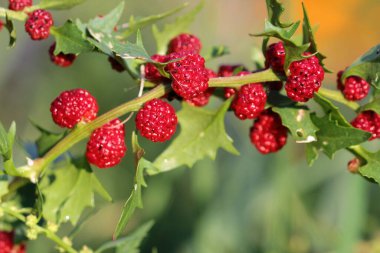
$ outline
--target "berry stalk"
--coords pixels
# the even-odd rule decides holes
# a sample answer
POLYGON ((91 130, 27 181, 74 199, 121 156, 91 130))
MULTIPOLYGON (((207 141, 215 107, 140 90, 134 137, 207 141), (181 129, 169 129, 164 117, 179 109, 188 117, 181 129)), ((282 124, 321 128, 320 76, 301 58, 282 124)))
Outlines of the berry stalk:
POLYGON ((28 15, 26 13, 18 11, 14 11, 10 10, 0 7, 0 17, 8 17, 10 19, 24 21, 27 19, 28 15))
POLYGON ((335 101, 345 105, 355 111, 359 109, 360 105, 358 103, 351 101, 346 100, 340 91, 337 91, 324 88, 321 87, 318 92, 318 93, 327 98, 335 101))

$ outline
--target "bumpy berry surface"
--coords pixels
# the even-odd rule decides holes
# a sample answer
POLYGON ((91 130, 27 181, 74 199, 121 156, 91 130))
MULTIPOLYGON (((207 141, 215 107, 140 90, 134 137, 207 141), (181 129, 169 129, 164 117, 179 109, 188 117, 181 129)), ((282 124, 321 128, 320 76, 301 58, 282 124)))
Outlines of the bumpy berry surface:
MULTIPOLYGON (((147 63, 145 66, 145 78, 150 81, 154 83, 159 83, 165 80, 166 78, 161 75, 155 65, 151 63, 147 63)), ((168 56, 155 54, 156 55, 151 56, 151 59, 157 62, 162 62, 160 63, 166 62, 167 57, 168 56)))
POLYGON ((172 53, 176 53, 180 52, 185 51, 191 52, 195 54, 199 54, 202 47, 200 40, 195 36, 191 34, 180 34, 174 38, 169 42, 168 49, 168 54, 172 53))
POLYGON ((108 60, 111 65, 112 69, 118 72, 123 72, 125 69, 123 65, 121 64, 116 60, 112 57, 111 58, 109 55, 108 60))
POLYGON ((136 127, 142 136, 154 142, 164 142, 170 139, 176 130, 177 124, 177 117, 174 108, 168 103, 158 99, 153 99, 144 104, 144 105, 138 112, 135 119, 136 127))
MULTIPOLYGON (((261 83, 250 83, 252 84, 243 85, 240 89, 236 94, 234 101, 232 103, 231 107, 234 111, 235 115, 242 120, 255 118, 264 110, 267 97, 265 90, 261 83)), ((238 76, 250 74, 250 72, 240 72, 238 76)))
POLYGON ((250 130, 250 138, 251 142, 257 149, 260 153, 265 154, 276 152, 282 148, 286 144, 287 138, 287 128, 283 126, 280 116, 276 113, 271 110, 272 109, 267 109, 262 112, 255 121, 253 125, 250 130))
POLYGON ((57 55, 54 54, 54 52, 56 44, 54 42, 49 49, 49 55, 52 62, 58 66, 63 67, 67 67, 71 65, 73 65, 72 64, 76 58, 76 55, 74 54, 66 54, 60 53, 57 55))
POLYGON ((0 231, 0 253, 10 253, 12 252, 13 244, 13 233, 11 232, 0 231))
POLYGON ((197 54, 186 52, 180 53, 173 53, 168 56, 168 60, 182 58, 181 60, 174 62, 168 64, 165 69, 172 77, 172 88, 177 94, 185 99, 189 99, 198 95, 207 90, 208 86, 208 79, 209 81, 208 73, 205 67, 205 61, 203 57, 197 54))
POLYGON ((85 122, 89 122, 93 120, 96 116, 98 111, 98 107, 96 99, 86 90, 78 88, 79 89, 75 89, 62 92, 51 104, 50 110, 52 114, 53 119, 56 124, 62 127, 72 128, 78 123, 82 121, 85 122))
POLYGON ((119 119, 115 119, 110 122, 95 130, 91 135, 87 145, 86 153, 86 157, 89 163, 95 165, 100 168, 107 168, 112 167, 120 163, 125 154, 127 150, 124 139, 125 133, 124 126, 119 119))
POLYGON ((364 98, 368 95, 370 88, 370 84, 363 79, 359 77, 355 76, 351 76, 347 77, 344 84, 341 82, 341 78, 343 73, 343 71, 339 71, 337 77, 337 86, 339 90, 341 90, 344 96, 347 100, 355 101, 360 100, 364 98))
POLYGON ((373 111, 367 110, 369 111, 364 111, 359 114, 351 123, 353 127, 372 133, 372 137, 369 139, 372 140, 378 138, 380 138, 380 115, 373 111))
MULTIPOLYGON (((324 71, 322 67, 319 63, 318 57, 312 56, 311 57, 298 61, 291 63, 289 68, 290 74, 287 79, 285 86, 286 91, 289 98, 297 102, 306 102, 314 96, 314 92, 318 91, 324 78, 324 71)), ((309 53, 304 54, 309 56, 309 53)))
MULTIPOLYGON (((210 98, 215 90, 215 88, 209 88, 204 92, 203 92, 200 94, 185 101, 194 106, 201 107, 202 107, 208 104, 210 99, 210 98)), ((210 78, 214 78, 218 76, 217 75, 214 71, 210 69, 206 69, 208 73, 208 77, 210 78)))
POLYGON ((42 40, 48 38, 50 34, 50 28, 53 24, 53 19, 51 14, 47 11, 40 9, 33 11, 29 16, 25 23, 25 29, 26 31, 30 36, 32 40, 42 40))
MULTIPOLYGON (((242 71, 245 71, 246 69, 244 66, 240 65, 221 65, 219 68, 218 72, 218 76, 223 77, 228 77, 233 76, 234 73, 236 69, 241 68, 242 71)), ((233 88, 226 87, 225 89, 224 87, 224 94, 225 98, 229 98, 235 94, 236 92, 237 91, 233 88)))
POLYGON ((267 48, 266 52, 265 57, 266 58, 265 65, 267 68, 271 68, 275 71, 280 72, 284 72, 285 52, 284 45, 283 47, 283 42, 280 42, 272 44, 267 48))
POLYGON ((19 11, 23 10, 26 7, 32 6, 33 5, 33 1, 31 0, 9 0, 9 8, 10 10, 19 11))

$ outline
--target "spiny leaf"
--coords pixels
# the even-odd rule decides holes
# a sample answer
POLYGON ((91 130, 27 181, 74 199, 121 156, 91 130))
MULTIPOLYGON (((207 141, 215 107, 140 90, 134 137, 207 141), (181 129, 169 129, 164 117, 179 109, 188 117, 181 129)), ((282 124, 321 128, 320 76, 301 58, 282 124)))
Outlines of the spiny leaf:
POLYGON ((216 58, 221 57, 230 53, 229 49, 227 47, 223 46, 214 46, 208 50, 203 56, 206 61, 211 60, 216 58))
POLYGON ((298 143, 307 143, 311 142, 316 141, 316 132, 318 129, 312 121, 310 115, 310 110, 305 106, 294 105, 286 107, 275 107, 271 109, 280 115, 282 122, 282 124, 288 128, 292 135, 298 143))
POLYGON ((63 9, 69 9, 73 7, 81 4, 87 0, 41 0, 39 4, 34 8, 45 9, 58 9, 56 10, 63 9))
MULTIPOLYGON (((202 159, 206 156, 215 159, 218 149, 221 148, 233 154, 238 155, 239 153, 232 144, 233 142, 231 138, 226 134, 224 123, 224 118, 232 100, 230 99, 223 104, 218 111, 209 111, 205 109, 191 106, 186 103, 182 103, 183 107, 181 111, 177 114, 181 130, 179 135, 171 144, 153 163, 155 167, 159 169, 159 172, 163 172, 174 169, 180 166, 185 165, 192 167, 197 161, 202 159)), ((148 173, 153 174, 158 173, 155 171, 148 171, 148 173)))
POLYGON ((359 147, 361 151, 360 154, 361 158, 365 159, 365 164, 359 168, 359 170, 360 174, 368 178, 372 178, 373 179, 379 184, 380 184, 380 151, 378 151, 374 153, 368 151, 363 148, 359 147))
POLYGON ((137 136, 133 131, 132 138, 132 147, 135 157, 136 166, 136 170, 134 181, 134 186, 132 191, 129 197, 124 206, 116 228, 113 237, 115 239, 122 233, 133 214, 136 208, 142 208, 143 206, 141 192, 143 187, 147 187, 144 177, 144 170, 147 169, 152 170, 156 170, 151 162, 150 162, 143 157, 145 153, 144 149, 139 145, 137 136))
POLYGON ((348 67, 344 72, 342 76, 342 81, 344 84, 345 79, 350 76, 358 76, 364 79, 372 85, 377 89, 380 89, 380 44, 372 48, 348 67))
POLYGON ((280 21, 280 18, 285 9, 284 8, 282 4, 277 0, 266 0, 267 11, 268 13, 268 18, 271 23, 277 26, 285 28, 286 27, 288 27, 292 24, 285 24, 280 21))
POLYGON ((362 143, 366 141, 371 137, 371 133, 366 132, 355 128, 351 126, 342 126, 338 124, 338 122, 332 114, 330 113, 321 118, 318 117, 314 114, 310 115, 313 122, 319 129, 317 133, 317 141, 312 144, 317 148, 322 150, 331 160, 336 151, 355 145, 362 143))
POLYGON ((137 30, 141 29, 148 25, 153 24, 160 20, 172 15, 180 11, 189 5, 187 4, 189 3, 185 3, 180 6, 168 11, 163 13, 150 16, 141 18, 137 18, 135 19, 133 15, 130 17, 129 22, 118 27, 117 26, 118 30, 123 30, 115 36, 117 39, 122 40, 137 32, 137 30))
POLYGON ((165 54, 167 50, 167 46, 169 41, 174 37, 183 32, 187 32, 190 25, 193 21, 198 13, 203 7, 204 3, 204 0, 202 0, 194 9, 186 14, 179 17, 172 23, 165 25, 161 32, 156 25, 153 25, 152 30, 156 41, 157 49, 157 54, 165 54))
POLYGON ((111 33, 113 32, 115 27, 120 19, 124 9, 124 3, 122 0, 119 5, 106 15, 101 17, 99 16, 93 19, 88 22, 88 27, 91 29, 103 32, 104 33, 111 33))
POLYGON ((335 120, 341 126, 351 127, 351 125, 341 113, 339 108, 336 106, 329 100, 322 95, 318 93, 315 93, 314 96, 314 101, 318 103, 321 106, 325 113, 330 115, 331 119, 335 120))
POLYGON ((6 15, 6 20, 5 27, 7 28, 10 37, 8 46, 9 48, 13 48, 15 46, 16 40, 16 31, 14 27, 13 22, 12 20, 8 18, 8 15, 6 15))
POLYGON ((78 221, 81 214, 86 207, 94 207, 94 192, 96 192, 102 196, 105 200, 110 201, 112 200, 95 175, 84 158, 79 160, 76 160, 73 164, 66 162, 59 168, 55 170, 49 175, 44 177, 41 184, 41 191, 45 198, 45 201, 43 207, 43 215, 47 220, 52 221, 58 224, 64 222, 70 221, 74 226, 78 221), (51 178, 54 181, 50 182, 51 178))
POLYGON ((306 159, 309 166, 311 167, 313 164, 318 158, 319 154, 318 150, 315 145, 312 144, 314 143, 307 143, 306 146, 306 159))
POLYGON ((54 53, 57 54, 61 52, 65 54, 77 54, 92 51, 94 48, 84 37, 83 33, 73 21, 69 20, 61 27, 52 27, 50 30, 51 34, 55 36, 56 42, 56 47, 54 53))

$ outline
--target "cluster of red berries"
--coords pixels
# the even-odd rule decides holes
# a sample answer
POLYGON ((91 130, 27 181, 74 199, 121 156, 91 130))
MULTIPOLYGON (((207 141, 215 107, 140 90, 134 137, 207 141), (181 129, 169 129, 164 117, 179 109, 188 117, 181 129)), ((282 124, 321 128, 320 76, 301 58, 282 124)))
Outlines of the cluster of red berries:
POLYGON ((371 110, 367 110, 362 112, 358 114, 356 118, 355 117, 351 123, 355 128, 356 128, 372 133, 370 140, 373 140, 377 138, 380 138, 380 115, 375 112, 371 110))
POLYGON ((12 232, 0 231, 0 253, 24 253, 26 252, 26 248, 24 244, 14 244, 14 233, 12 232))

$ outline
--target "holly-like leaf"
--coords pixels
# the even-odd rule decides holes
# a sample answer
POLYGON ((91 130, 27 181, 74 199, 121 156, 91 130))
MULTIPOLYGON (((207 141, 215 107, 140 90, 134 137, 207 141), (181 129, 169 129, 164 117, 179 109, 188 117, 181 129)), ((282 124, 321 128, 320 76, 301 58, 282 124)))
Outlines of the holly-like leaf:
POLYGON ((323 61, 326 57, 318 51, 317 45, 315 40, 313 30, 307 13, 306 8, 304 3, 302 3, 304 17, 303 24, 303 44, 307 44, 310 43, 310 47, 309 47, 308 51, 313 54, 316 53, 316 57, 318 58, 321 65, 324 66, 323 61))
POLYGON ((60 140, 65 136, 65 133, 54 133, 45 129, 33 122, 31 123, 37 128, 40 133, 39 137, 36 141, 37 149, 39 157, 41 157, 60 140))
POLYGON ((144 149, 139 145, 137 136, 133 131, 132 138, 132 147, 135 158, 136 166, 133 190, 130 195, 124 206, 116 228, 113 237, 115 239, 122 233, 133 214, 136 208, 143 208, 142 198, 141 194, 142 190, 142 187, 147 187, 144 177, 144 170, 147 169, 154 171, 156 170, 151 162, 150 162, 143 157, 145 153, 144 149))
POLYGON ((9 37, 10 37, 8 46, 10 47, 8 48, 13 48, 15 46, 16 40, 16 31, 14 27, 13 22, 11 19, 10 20, 6 14, 6 21, 5 26, 9 33, 9 37))
POLYGON ((128 23, 118 26, 117 28, 118 32, 120 30, 122 31, 116 35, 116 39, 122 40, 128 37, 138 31, 147 26, 155 23, 160 20, 170 16, 180 11, 189 5, 187 4, 189 3, 185 3, 178 7, 163 13, 153 15, 146 17, 140 18, 136 18, 132 15, 130 18, 128 23))
POLYGON ((351 125, 342 114, 340 111, 339 107, 336 106, 329 100, 322 95, 318 93, 315 93, 314 96, 314 101, 320 105, 325 113, 330 115, 331 119, 337 121, 337 124, 341 126, 351 127, 351 125))
POLYGON ((283 28, 288 27, 292 24, 285 24, 280 21, 280 18, 285 9, 284 8, 282 4, 277 0, 266 0, 266 3, 268 15, 268 20, 273 24, 283 28))
POLYGON ((179 135, 171 144, 153 163, 156 168, 158 168, 158 171, 148 171, 148 173, 153 174, 159 172, 163 172, 171 170, 183 165, 191 167, 198 161, 207 156, 214 160, 218 149, 221 148, 233 154, 238 155, 239 153, 233 145, 233 141, 227 134, 225 130, 224 119, 226 112, 231 104, 231 98, 222 105, 218 111, 211 111, 201 108, 194 107, 185 103, 182 104, 183 107, 181 111, 177 113, 179 123, 181 127, 181 131, 179 135))
POLYGON ((311 167, 313 164, 318 158, 319 154, 318 150, 315 145, 312 144, 314 143, 307 143, 306 146, 306 159, 309 166, 311 167))
POLYGON ((104 16, 99 16, 93 19, 88 22, 88 28, 94 30, 99 31, 105 33, 112 33, 113 31, 120 19, 124 9, 124 3, 122 0, 119 5, 106 15, 104 16))
POLYGON ((343 84, 346 78, 350 76, 358 76, 364 79, 372 85, 378 89, 380 89, 380 44, 372 48, 348 67, 344 72, 342 76, 342 80, 343 84))
POLYGON ((221 57, 230 53, 229 49, 227 47, 223 46, 213 46, 213 47, 209 49, 206 53, 203 54, 203 56, 206 61, 211 60, 216 58, 221 57))
POLYGON ((78 25, 69 19, 62 27, 52 27, 50 30, 51 34, 55 36, 56 42, 56 47, 54 53, 57 54, 61 52, 65 54, 78 54, 86 52, 90 52, 95 48, 87 40, 84 36, 83 31, 77 26, 78 25))
POLYGON ((69 163, 65 161, 63 165, 55 170, 50 174, 44 177, 41 183, 41 191, 44 196, 45 201, 43 205, 43 214, 44 218, 58 224, 69 221, 74 225, 77 223, 83 211, 86 207, 94 207, 94 192, 96 192, 106 200, 111 201, 112 200, 97 178, 84 158, 83 158, 72 163, 69 163))
POLYGON ((316 141, 316 132, 318 129, 311 119, 309 110, 306 106, 294 105, 293 106, 283 107, 273 107, 272 110, 280 115, 282 122, 282 124, 288 128, 292 135, 298 143, 307 143, 311 142, 316 141))
POLYGON ((203 7, 204 3, 204 0, 201 0, 199 4, 191 11, 186 14, 179 17, 172 23, 166 24, 161 32, 156 25, 153 25, 152 29, 154 37, 156 41, 157 51, 158 54, 165 54, 167 50, 167 46, 170 40, 179 34, 185 32, 187 32, 190 25, 203 7))
POLYGON ((154 221, 148 221, 139 227, 129 235, 127 236, 111 242, 108 242, 103 245, 96 250, 95 253, 108 252, 108 250, 115 248, 116 249, 116 253, 140 253, 139 248, 143 240, 147 235, 149 231, 152 227, 154 225, 154 221))
POLYGON ((380 151, 373 153, 366 150, 364 148, 358 147, 360 150, 360 154, 361 158, 365 160, 365 164, 359 168, 359 170, 360 174, 368 178, 372 178, 373 179, 379 184, 380 184, 380 151))
POLYGON ((319 129, 317 133, 317 141, 312 144, 318 149, 323 151, 328 157, 332 159, 336 151, 355 145, 362 143, 366 141, 371 137, 371 133, 357 129, 351 126, 343 126, 339 125, 337 120, 331 114, 327 114, 321 118, 317 117, 315 114, 311 114, 311 118, 313 122, 319 129))
POLYGON ((368 110, 371 110, 377 113, 378 114, 380 114, 380 98, 377 98, 375 99, 369 103, 364 105, 361 107, 359 109, 360 112, 368 110))
POLYGON ((39 4, 33 7, 43 9, 54 9, 58 10, 63 9, 69 9, 73 7, 81 4, 87 0, 41 0, 39 4))

